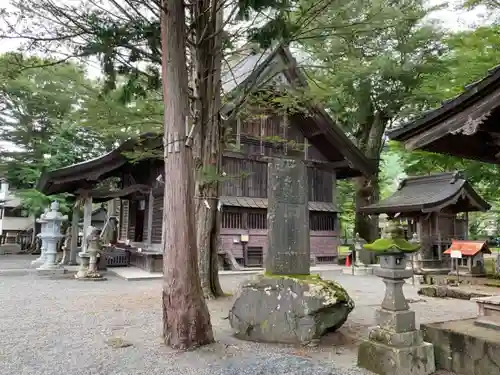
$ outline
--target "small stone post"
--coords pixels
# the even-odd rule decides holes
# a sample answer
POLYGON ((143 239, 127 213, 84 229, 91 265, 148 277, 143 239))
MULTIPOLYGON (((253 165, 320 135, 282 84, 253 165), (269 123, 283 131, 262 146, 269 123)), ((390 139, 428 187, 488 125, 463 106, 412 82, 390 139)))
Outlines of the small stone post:
POLYGON ((47 221, 45 220, 45 216, 50 210, 51 209, 47 207, 41 215, 39 219, 36 220, 36 222, 41 224, 41 228, 40 232, 36 236, 41 239, 40 254, 40 256, 35 260, 31 262, 31 266, 34 267, 38 267, 44 263, 45 261, 46 241, 47 243, 46 238, 44 234, 46 231, 46 227, 47 221))
POLYGON ((310 247, 307 172, 307 168, 303 162, 289 159, 272 159, 268 166, 268 248, 265 260, 266 273, 277 275, 308 275, 310 271, 310 247))
POLYGON ((419 245, 410 243, 404 239, 404 233, 401 227, 395 223, 388 228, 388 238, 380 239, 371 244, 364 245, 366 249, 376 252, 380 259, 380 268, 375 270, 375 274, 381 277, 386 287, 384 300, 376 313, 377 327, 370 332, 368 340, 360 344, 358 351, 358 365, 379 375, 428 375, 435 372, 435 362, 433 345, 423 341, 422 334, 416 327, 415 312, 411 311, 403 293, 404 281, 412 275, 412 269, 406 269, 407 255, 418 250, 419 245))
POLYGON ((37 269, 40 274, 44 274, 65 273, 66 270, 60 265, 56 264, 57 252, 57 245, 60 239, 65 236, 61 232, 61 224, 68 219, 67 216, 62 215, 59 211, 59 203, 55 201, 51 204, 50 211, 44 215, 44 218, 47 223, 46 224, 45 232, 41 233, 41 238, 46 240, 45 262, 37 269))

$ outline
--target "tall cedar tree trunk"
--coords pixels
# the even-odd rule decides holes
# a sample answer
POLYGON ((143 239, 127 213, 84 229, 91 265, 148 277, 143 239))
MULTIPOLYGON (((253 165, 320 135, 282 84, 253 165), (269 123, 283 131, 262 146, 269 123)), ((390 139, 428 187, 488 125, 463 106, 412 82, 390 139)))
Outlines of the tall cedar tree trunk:
POLYGON ((197 174, 195 192, 197 197, 196 206, 198 261, 202 289, 205 298, 210 299, 224 295, 219 281, 218 270, 218 259, 220 220, 219 201, 219 179, 221 167, 221 126, 219 114, 221 98, 222 28, 222 8, 218 0, 199 0, 193 3, 193 19, 197 21, 194 33, 196 47, 192 48, 193 82, 195 100, 194 111, 195 130, 195 157, 197 174))
POLYGON ((184 6, 183 0, 163 0, 161 16, 162 48, 162 72, 164 104, 165 109, 164 120, 164 146, 165 174, 173 182, 165 185, 163 226, 164 224, 164 282, 162 295, 163 299, 163 335, 165 343, 173 348, 188 349, 214 342, 209 312, 202 291, 199 278, 194 211, 194 179, 193 158, 191 150, 183 144, 186 136, 185 121, 188 112, 188 77, 185 52, 186 32, 184 6), (167 145, 173 136, 179 140, 178 144, 167 145))
POLYGON ((358 177, 356 183, 356 204, 355 227, 355 232, 360 234, 360 237, 370 242, 374 240, 378 237, 378 218, 376 215, 370 216, 359 212, 359 208, 379 201, 379 186, 378 177, 379 161, 382 148, 382 139, 388 120, 386 116, 382 113, 377 111, 372 107, 372 116, 369 116, 368 120, 361 128, 360 136, 358 140, 358 146, 367 158, 376 163, 376 174, 370 177, 358 177))

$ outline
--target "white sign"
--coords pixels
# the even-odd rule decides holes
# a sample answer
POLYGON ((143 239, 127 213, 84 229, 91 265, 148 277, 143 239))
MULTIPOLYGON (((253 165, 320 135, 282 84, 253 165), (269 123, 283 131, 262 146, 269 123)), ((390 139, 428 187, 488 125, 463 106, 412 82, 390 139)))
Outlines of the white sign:
POLYGON ((451 254, 451 258, 455 258, 460 259, 462 258, 462 254, 460 250, 452 250, 450 256, 451 254))

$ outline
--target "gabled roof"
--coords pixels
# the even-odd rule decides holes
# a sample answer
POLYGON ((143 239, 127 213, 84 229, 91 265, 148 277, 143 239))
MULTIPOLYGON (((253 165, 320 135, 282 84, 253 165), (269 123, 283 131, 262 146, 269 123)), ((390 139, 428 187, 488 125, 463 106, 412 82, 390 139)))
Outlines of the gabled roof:
POLYGON ((479 196, 460 172, 447 172, 438 174, 414 177, 410 177, 403 180, 395 193, 388 198, 374 204, 360 208, 360 211, 367 214, 376 214, 385 213, 390 214, 414 212, 426 213, 436 211, 448 206, 456 204, 461 199, 466 200, 468 204, 463 211, 487 211, 491 206, 479 196))
MULTIPOLYGON (((261 89, 271 82, 278 85, 289 87, 293 89, 303 89, 308 87, 307 80, 288 48, 281 45, 271 51, 251 54, 235 64, 233 68, 228 70, 222 77, 223 86, 230 91, 233 100, 224 106, 221 112, 227 118, 234 108, 238 108, 244 103, 248 96, 248 92, 261 89)), ((352 177, 360 175, 371 176, 377 171, 374 161, 367 159, 364 155, 346 135, 339 125, 331 117, 319 103, 312 103, 308 100, 304 104, 309 112, 304 116, 295 116, 305 136, 313 146, 317 149, 330 161, 347 161, 348 166, 337 171, 337 178, 352 177)))
POLYGON ((456 240, 452 240, 452 244, 451 244, 450 248, 445 251, 444 254, 451 255, 451 251, 460 251, 463 256, 474 256, 480 252, 486 253, 487 254, 491 254, 491 251, 485 241, 456 240))
POLYGON ((99 157, 90 160, 51 171, 44 170, 37 184, 37 189, 47 195, 56 194, 64 192, 73 192, 81 188, 86 188, 87 183, 91 185, 96 182, 118 174, 121 167, 125 166, 129 161, 123 153, 131 152, 137 147, 141 146, 148 142, 148 148, 162 145, 162 136, 151 133, 145 133, 139 137, 129 139, 112 151, 99 157))
POLYGON ((414 120, 394 129, 388 131, 388 135, 390 139, 398 141, 404 141, 417 133, 420 133, 454 114, 462 111, 465 107, 469 107, 499 87, 500 87, 500 64, 490 70, 484 78, 476 82, 469 84, 461 94, 451 99, 444 102, 441 107, 428 111, 424 113, 414 120))

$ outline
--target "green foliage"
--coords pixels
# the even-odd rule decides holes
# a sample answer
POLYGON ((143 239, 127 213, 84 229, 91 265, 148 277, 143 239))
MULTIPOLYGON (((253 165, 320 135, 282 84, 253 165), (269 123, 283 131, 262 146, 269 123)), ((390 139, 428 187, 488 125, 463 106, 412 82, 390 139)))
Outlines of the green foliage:
POLYGON ((442 34, 434 25, 424 23, 423 19, 429 12, 420 1, 405 2, 398 6, 386 1, 362 2, 350 1, 346 7, 330 7, 314 21, 317 27, 325 27, 329 24, 337 24, 339 20, 356 25, 335 36, 308 40, 302 43, 306 51, 310 53, 314 62, 309 75, 315 82, 311 84, 319 97, 323 98, 331 111, 363 150, 372 143, 371 157, 378 158, 383 146, 381 138, 385 128, 391 124, 406 116, 408 110, 415 111, 428 99, 418 94, 418 89, 426 77, 444 69, 439 57, 443 52, 444 46, 440 44, 442 34), (360 18, 368 22, 355 23, 360 18))
MULTIPOLYGON (((0 164, 1 172, 8 180, 12 188, 18 190, 17 194, 22 198, 24 206, 32 213, 39 213, 47 206, 48 198, 33 190, 43 169, 59 168, 97 156, 105 150, 104 144, 99 136, 93 132, 80 126, 73 119, 81 105, 98 92, 91 81, 86 80, 82 68, 72 64, 54 64, 54 60, 47 59, 27 58, 20 54, 10 53, 0 56, 0 102, 2 113, 0 120, 0 135, 5 144, 0 153, 0 164), (19 69, 25 63, 30 64, 44 65, 44 69, 26 70, 19 69)), ((58 197, 62 202, 65 197, 58 197)))

